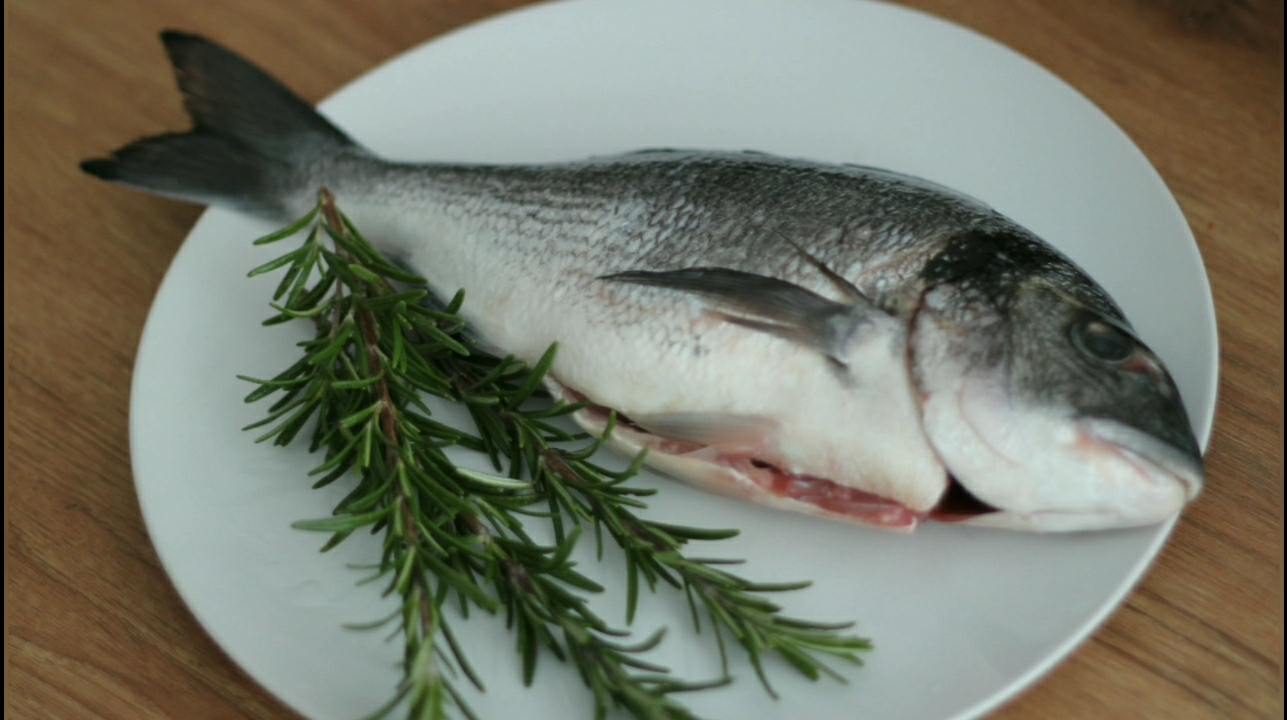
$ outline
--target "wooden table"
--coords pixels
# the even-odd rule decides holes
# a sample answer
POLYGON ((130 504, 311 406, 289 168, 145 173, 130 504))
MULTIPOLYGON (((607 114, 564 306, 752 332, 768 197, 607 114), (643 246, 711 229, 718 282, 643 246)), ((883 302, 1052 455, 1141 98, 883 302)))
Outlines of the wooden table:
MULTIPOLYGON (((14 718, 287 718, 295 716, 231 663, 195 622, 168 582, 145 532, 133 487, 128 454, 127 411, 132 361, 152 295, 200 208, 112 188, 81 175, 76 163, 139 135, 187 127, 155 34, 169 26, 193 30, 257 52, 255 59, 308 99, 317 99, 389 57, 453 28, 520 4, 519 0, 227 0, 215 4, 164 0, 15 0, 6 5, 5 303, 6 311, 6 478, 7 708, 14 718)), ((1282 3, 1187 0, 915 0, 911 4, 980 31, 1035 59, 1084 93, 1122 126, 1159 170, 1189 218, 1208 266, 1217 306, 1223 359, 1216 430, 1208 455, 1209 483, 1142 584, 1102 630, 1043 681, 996 713, 997 718, 1268 718, 1282 713, 1282 178, 1282 3)))

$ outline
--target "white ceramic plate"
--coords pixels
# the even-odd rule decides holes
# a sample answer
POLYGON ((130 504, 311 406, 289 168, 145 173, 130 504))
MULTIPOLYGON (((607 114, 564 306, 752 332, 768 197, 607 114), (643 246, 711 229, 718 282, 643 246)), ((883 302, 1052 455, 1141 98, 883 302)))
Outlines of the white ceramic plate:
MULTIPOLYGON (((394 158, 515 162, 571 159, 648 147, 751 149, 818 160, 876 165, 927 178, 981 198, 1062 248, 1110 290, 1146 339, 1170 365, 1205 447, 1214 410, 1217 358, 1212 298, 1192 235, 1165 185, 1131 141, 1085 98, 1037 65, 970 31, 906 9, 856 0, 575 0, 505 14, 425 44, 349 85, 323 105, 325 112, 370 148, 394 158)), ((245 273, 278 251, 249 245, 268 226, 214 209, 204 215, 176 257, 155 301, 138 354, 131 410, 132 457, 142 509, 161 560, 196 617, 232 658, 269 690, 310 718, 350 720, 382 704, 398 680, 399 647, 378 633, 342 630, 341 623, 382 617, 390 606, 343 564, 371 562, 378 552, 374 538, 356 536, 326 556, 316 552, 324 537, 288 528, 293 520, 327 515, 345 489, 311 491, 304 473, 315 462, 302 450, 257 446, 239 429, 264 411, 240 401, 249 388, 234 375, 267 376, 291 362, 303 327, 260 328, 275 278, 245 279, 245 273)), ((910 537, 781 513, 708 497, 653 476, 640 482, 662 488, 652 515, 671 522, 742 528, 742 536, 702 552, 749 559, 744 574, 761 580, 815 579, 813 589, 782 596, 790 612, 813 619, 854 619, 877 647, 847 685, 826 681, 811 685, 777 662, 769 669, 783 700, 770 702, 739 658, 734 687, 682 697, 696 712, 712 718, 858 718, 938 720, 982 715, 1039 677, 1103 621, 1144 572, 1173 526, 1070 536, 1039 536, 930 524, 910 537)), ((545 658, 533 689, 522 690, 512 641, 498 620, 457 623, 490 691, 471 700, 482 718, 588 718, 591 706, 573 671, 545 658)), ((690 638, 682 599, 665 592, 645 599, 635 629, 673 628, 658 657, 685 677, 706 678, 717 674, 716 651, 709 637, 690 638)), ((605 563, 584 562, 586 573, 615 587, 623 572, 611 553, 605 563)), ((612 622, 624 621, 623 593, 612 590, 594 605, 612 622)))

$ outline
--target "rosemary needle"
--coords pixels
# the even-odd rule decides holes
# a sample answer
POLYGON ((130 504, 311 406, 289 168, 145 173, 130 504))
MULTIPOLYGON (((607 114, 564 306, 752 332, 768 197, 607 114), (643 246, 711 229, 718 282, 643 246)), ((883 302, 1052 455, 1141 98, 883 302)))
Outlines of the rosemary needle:
POLYGON ((762 594, 801 588, 809 583, 765 584, 749 581, 720 568, 731 561, 686 556, 688 542, 726 539, 737 532, 667 525, 637 516, 647 492, 627 484, 642 466, 642 455, 624 471, 613 472, 592 462, 603 437, 568 450, 578 439, 548 422, 580 406, 545 402, 541 383, 558 350, 554 345, 531 369, 513 357, 495 358, 472 349, 460 314, 463 291, 442 308, 426 303, 425 281, 389 263, 365 241, 324 188, 315 209, 291 225, 256 241, 266 245, 304 234, 303 244, 251 271, 250 276, 286 269, 270 303, 276 312, 265 325, 307 319, 317 330, 299 360, 270 380, 242 377, 259 386, 245 398, 249 403, 277 395, 265 418, 247 428, 268 428, 257 440, 288 446, 314 419, 309 451, 324 451, 324 460, 311 472, 317 488, 353 475, 357 480, 330 517, 296 522, 296 528, 330 533, 326 551, 360 529, 383 534, 383 553, 368 581, 384 580, 384 592, 402 598, 399 611, 365 629, 394 624, 404 640, 403 677, 388 703, 368 717, 383 718, 402 705, 411 719, 477 718, 453 683, 462 677, 482 691, 483 685, 443 614, 443 605, 454 599, 467 619, 472 608, 503 617, 515 636, 525 684, 533 683, 539 658, 545 654, 574 664, 591 696, 594 718, 618 706, 640 719, 678 720, 696 717, 670 695, 728 684, 726 634, 742 647, 765 689, 775 697, 761 659, 775 653, 808 678, 844 678, 824 662, 825 657, 860 664, 867 640, 841 633, 850 625, 817 623, 788 617, 762 594), (641 585, 667 584, 686 595, 697 632, 704 616, 724 662, 724 676, 700 682, 684 681, 644 656, 663 640, 661 632, 634 644, 590 609, 587 597, 603 588, 574 569, 569 557, 586 527, 592 528, 601 553, 604 533, 623 550, 627 567, 627 625, 637 612, 641 585), (423 393, 465 405, 478 429, 472 433, 437 422, 421 399, 423 393), (452 444, 487 454, 496 473, 458 469, 443 452, 452 444), (527 534, 524 523, 550 522, 556 544, 541 546, 527 534))

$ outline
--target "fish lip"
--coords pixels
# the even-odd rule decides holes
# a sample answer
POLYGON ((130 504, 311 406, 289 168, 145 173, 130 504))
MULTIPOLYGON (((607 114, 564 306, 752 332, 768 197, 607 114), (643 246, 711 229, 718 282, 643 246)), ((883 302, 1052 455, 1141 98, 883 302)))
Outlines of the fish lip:
POLYGON ((1200 493, 1205 481, 1205 471, 1201 457, 1177 447, 1150 434, 1111 418, 1085 417, 1077 421, 1078 429, 1089 437, 1113 446, 1134 461, 1145 463, 1182 483, 1186 492, 1186 500, 1191 501, 1200 493))

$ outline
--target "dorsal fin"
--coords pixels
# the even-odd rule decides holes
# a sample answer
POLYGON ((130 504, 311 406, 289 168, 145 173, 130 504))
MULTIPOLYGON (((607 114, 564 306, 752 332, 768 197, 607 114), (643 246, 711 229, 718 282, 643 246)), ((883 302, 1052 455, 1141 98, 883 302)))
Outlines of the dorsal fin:
POLYGON ((779 230, 774 230, 782 239, 789 244, 808 262, 823 274, 851 303, 862 302, 871 303, 857 287, 829 267, 779 230))

